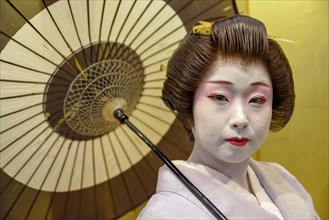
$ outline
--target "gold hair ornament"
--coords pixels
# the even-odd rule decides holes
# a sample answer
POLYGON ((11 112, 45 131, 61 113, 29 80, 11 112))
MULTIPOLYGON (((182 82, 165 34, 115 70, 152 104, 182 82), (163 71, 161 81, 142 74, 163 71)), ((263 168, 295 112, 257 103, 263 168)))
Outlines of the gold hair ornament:
POLYGON ((280 41, 290 43, 299 43, 300 41, 293 40, 281 37, 280 37, 273 35, 268 35, 267 38, 270 39, 277 41, 280 41))
POLYGON ((192 31, 193 34, 210 35, 211 33, 211 28, 213 24, 214 23, 203 21, 198 21, 199 25, 193 26, 192 31))
POLYGON ((161 64, 160 67, 160 71, 162 72, 166 72, 167 71, 167 67, 165 65, 161 64))

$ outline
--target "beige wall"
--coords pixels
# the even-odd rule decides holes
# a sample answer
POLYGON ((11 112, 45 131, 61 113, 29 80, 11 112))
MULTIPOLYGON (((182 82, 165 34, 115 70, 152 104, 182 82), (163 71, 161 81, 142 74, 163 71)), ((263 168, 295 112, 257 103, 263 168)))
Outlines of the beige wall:
POLYGON ((297 98, 295 111, 291 122, 280 132, 270 134, 268 139, 257 155, 259 159, 267 161, 275 161, 280 163, 296 176, 312 196, 317 211, 322 219, 328 219, 328 0, 303 0, 299 1, 283 0, 249 0, 247 3, 247 13, 251 16, 259 19, 263 21, 267 27, 269 34, 301 41, 296 44, 283 42, 279 42, 285 51, 293 69, 295 82, 296 94, 297 98))

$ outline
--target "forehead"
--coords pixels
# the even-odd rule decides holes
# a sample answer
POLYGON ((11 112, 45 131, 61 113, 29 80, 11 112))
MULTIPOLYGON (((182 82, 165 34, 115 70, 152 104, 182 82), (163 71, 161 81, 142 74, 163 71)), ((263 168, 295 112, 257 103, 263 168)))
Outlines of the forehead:
POLYGON ((271 84, 271 80, 268 72, 264 65, 260 62, 245 62, 238 59, 232 60, 226 60, 218 59, 214 64, 207 75, 203 81, 215 80, 221 80, 237 82, 262 82, 266 83, 271 84))

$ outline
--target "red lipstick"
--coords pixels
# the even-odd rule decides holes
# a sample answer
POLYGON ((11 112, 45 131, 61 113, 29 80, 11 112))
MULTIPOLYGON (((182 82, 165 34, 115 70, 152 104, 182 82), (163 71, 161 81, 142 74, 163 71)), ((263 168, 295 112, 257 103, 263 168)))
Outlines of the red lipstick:
POLYGON ((226 139, 229 143, 233 145, 238 147, 242 147, 246 145, 248 143, 249 139, 245 138, 229 138, 231 139, 226 139))

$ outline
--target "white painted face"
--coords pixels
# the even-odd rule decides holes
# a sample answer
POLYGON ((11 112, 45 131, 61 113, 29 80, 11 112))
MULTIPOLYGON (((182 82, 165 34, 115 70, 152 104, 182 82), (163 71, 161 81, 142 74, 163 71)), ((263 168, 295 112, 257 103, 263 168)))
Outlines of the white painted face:
POLYGON ((197 152, 202 155, 203 159, 214 161, 221 161, 231 163, 236 163, 243 162, 259 149, 265 140, 269 131, 272 113, 272 102, 273 96, 271 80, 267 71, 261 64, 252 64, 242 68, 241 65, 229 64, 217 63, 206 79, 204 79, 195 92, 193 103, 193 108, 194 124, 191 128, 195 139, 194 148, 198 148, 197 152))

